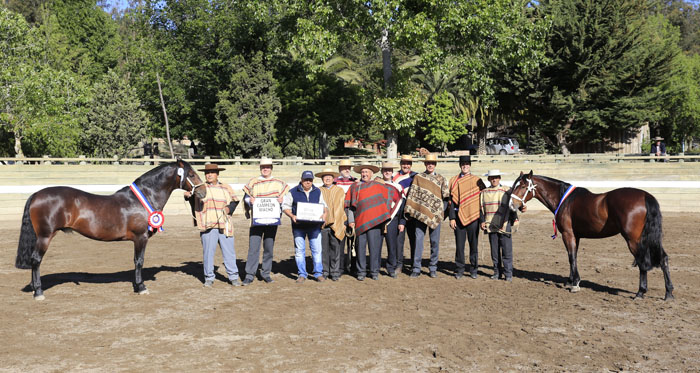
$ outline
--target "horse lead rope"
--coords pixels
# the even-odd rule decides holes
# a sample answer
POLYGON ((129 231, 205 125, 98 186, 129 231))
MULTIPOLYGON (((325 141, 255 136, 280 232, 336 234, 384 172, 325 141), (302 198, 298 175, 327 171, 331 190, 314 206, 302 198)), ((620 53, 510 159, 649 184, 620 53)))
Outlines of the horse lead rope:
POLYGON ((552 239, 556 239, 557 238, 556 217, 559 209, 564 201, 573 191, 576 187, 572 185, 571 184, 567 190, 566 190, 557 207, 554 213, 554 217, 552 222, 553 224, 554 235, 551 235, 552 239))

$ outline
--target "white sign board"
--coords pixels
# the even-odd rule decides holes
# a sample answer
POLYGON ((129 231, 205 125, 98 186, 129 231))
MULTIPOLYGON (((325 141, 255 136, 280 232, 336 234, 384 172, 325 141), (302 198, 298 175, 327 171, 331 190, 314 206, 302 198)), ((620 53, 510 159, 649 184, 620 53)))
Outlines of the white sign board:
POLYGON ((281 209, 280 204, 276 198, 255 198, 255 199, 252 205, 252 225, 280 225, 281 209))
POLYGON ((324 212, 324 206, 319 203, 314 203, 298 202, 297 204, 296 215, 297 221, 319 222, 323 222, 321 218, 324 212))

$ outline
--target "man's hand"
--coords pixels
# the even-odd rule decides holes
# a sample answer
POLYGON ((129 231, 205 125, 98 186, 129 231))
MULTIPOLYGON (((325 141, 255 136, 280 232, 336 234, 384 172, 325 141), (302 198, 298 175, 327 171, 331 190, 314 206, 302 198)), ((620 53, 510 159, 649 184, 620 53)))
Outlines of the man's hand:
POLYGON ((250 196, 249 200, 251 205, 253 205, 255 201, 255 197, 251 196, 250 196))
POLYGON ((454 220, 450 220, 450 226, 454 231, 456 228, 456 219, 454 220))
POLYGON ((487 224, 488 223, 484 222, 482 223, 481 224, 481 229, 485 231, 487 230, 487 224))
POLYGON ((229 215, 229 210, 228 206, 225 206, 223 210, 226 215, 229 215))
POLYGON ((349 223, 348 226, 353 229, 355 229, 355 223, 349 223))
POLYGON ((283 203, 284 199, 284 197, 283 196, 279 196, 277 199, 277 200, 280 204, 283 203))
POLYGON ((192 194, 190 191, 184 191, 184 193, 183 193, 185 198, 190 198, 192 194))
POLYGON ((403 232, 405 228, 405 225, 401 224, 398 225, 398 230, 399 232, 403 232))
POLYGON ((521 208, 521 212, 526 212, 527 210, 527 209, 526 205, 523 204, 521 208))

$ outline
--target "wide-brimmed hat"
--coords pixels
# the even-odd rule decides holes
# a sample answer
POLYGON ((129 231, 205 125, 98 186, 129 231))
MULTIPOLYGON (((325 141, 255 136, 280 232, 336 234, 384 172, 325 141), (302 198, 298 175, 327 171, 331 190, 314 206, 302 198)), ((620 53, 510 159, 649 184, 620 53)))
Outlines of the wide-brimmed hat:
POLYGON ((330 175, 334 177, 335 178, 339 176, 340 174, 337 172, 333 171, 333 169, 329 168, 325 168, 320 172, 318 172, 314 175, 319 178, 323 178, 326 175, 330 175))
POLYGON ((459 163, 460 165, 465 164, 471 165, 471 157, 468 155, 463 155, 459 156, 459 163))
POLYGON ((652 140, 655 141, 660 141, 664 140, 664 138, 659 136, 654 137, 652 140))
POLYGON ((366 169, 365 168, 372 170, 373 173, 377 173, 380 169, 378 166, 369 164, 362 164, 357 166, 356 166, 353 168, 354 172, 359 173, 361 173, 362 169, 366 169))
POLYGON ((212 172, 216 171, 217 172, 225 170, 225 168, 219 168, 217 164, 215 163, 209 163, 208 165, 207 163, 203 169, 199 169, 198 171, 207 172, 212 172))
POLYGON ((424 162, 438 162, 438 158, 436 154, 430 153, 426 155, 425 154, 424 162))
POLYGON ((501 171, 497 169, 494 169, 490 170, 485 174, 482 176, 492 177, 505 175, 504 173, 500 172, 501 171))
POLYGON ((273 160, 269 158, 265 157, 262 157, 259 164, 261 166, 265 165, 269 165, 272 166, 273 164, 273 160))
POLYGON ((400 162, 413 162, 413 159, 411 155, 409 154, 405 155, 402 155, 400 159, 400 162))
POLYGON ((398 167, 392 162, 382 162, 381 169, 393 169, 398 167))
POLYGON ((343 159, 342 161, 341 159, 338 166, 352 166, 352 162, 349 160, 343 159))

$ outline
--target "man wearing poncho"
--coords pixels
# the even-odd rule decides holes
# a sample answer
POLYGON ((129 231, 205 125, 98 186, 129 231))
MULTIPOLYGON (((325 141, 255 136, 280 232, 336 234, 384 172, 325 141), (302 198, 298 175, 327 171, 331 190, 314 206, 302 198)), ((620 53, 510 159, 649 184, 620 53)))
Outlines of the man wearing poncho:
POLYGON ((344 206, 345 192, 341 187, 334 184, 334 179, 340 174, 327 167, 321 172, 315 174, 315 176, 321 178, 323 183, 320 189, 328 208, 328 213, 321 232, 322 238, 322 255, 324 276, 329 277, 332 281, 337 281, 342 273, 341 258, 345 243, 346 223, 347 219, 344 206))
POLYGON ((470 276, 476 279, 478 264, 478 246, 480 211, 480 193, 486 187, 481 178, 471 173, 471 156, 460 156, 459 160, 460 170, 459 174, 451 178, 449 185, 451 197, 449 209, 450 225, 454 231, 456 244, 455 261, 455 277, 458 279, 462 278, 465 270, 465 242, 469 241, 470 251, 470 276))
POLYGON ((381 257, 382 234, 385 223, 390 219, 392 205, 400 200, 400 195, 393 189, 373 179, 374 173, 380 170, 375 165, 362 165, 354 167, 354 171, 361 174, 361 180, 351 185, 345 197, 345 206, 348 210, 348 223, 351 228, 355 229, 357 258, 356 264, 357 272, 357 280, 363 281, 367 273, 365 250, 369 245, 370 257, 370 275, 373 280, 378 280, 379 268, 381 257))
MULTIPOLYGON (((263 250, 263 255, 261 272, 261 276, 266 283, 274 282, 270 276, 272 264, 274 243, 278 225, 261 225, 253 226, 251 220, 251 226, 249 230, 249 249, 245 268, 246 272, 246 277, 243 282, 244 287, 253 283, 260 259, 260 247, 262 242, 263 250)), ((281 205, 284 196, 288 193, 290 188, 287 183, 272 176, 273 163, 271 159, 267 158, 262 158, 259 165, 261 174, 259 177, 253 178, 245 185, 243 189, 246 195, 244 200, 246 209, 250 209, 256 198, 275 198, 281 205)), ((249 210, 246 214, 248 217, 249 210)))
POLYGON ((416 228, 415 232, 416 244, 414 255, 414 259, 411 276, 413 278, 420 276, 423 247, 423 241, 428 229, 431 249, 429 269, 429 274, 431 278, 437 277, 437 266, 439 251, 440 228, 449 195, 449 187, 446 179, 441 175, 435 172, 437 157, 433 154, 427 154, 424 161, 426 170, 416 175, 410 188, 406 199, 405 214, 416 220, 416 228))
MULTIPOLYGON (((399 217, 399 221, 397 241, 397 263, 396 268, 402 272, 404 265, 404 244, 406 236, 408 236, 409 242, 409 250, 411 257, 409 264, 409 270, 413 263, 413 257, 415 250, 415 219, 406 219, 406 215, 402 211, 399 217)), ((400 163, 400 169, 393 177, 393 182, 399 184, 402 189, 402 196, 405 205, 405 199, 415 176, 418 172, 412 171, 412 164, 413 160, 411 155, 407 154, 401 156, 400 163)))
MULTIPOLYGON (((220 183, 218 179, 219 172, 226 169, 219 168, 217 164, 207 164, 204 169, 199 169, 205 174, 206 182, 206 195, 204 199, 195 199, 195 210, 197 225, 199 230, 203 248, 204 287, 212 287, 215 279, 214 266, 214 258, 217 242, 221 248, 225 269, 232 285, 239 286, 239 278, 234 245, 233 228, 230 221, 230 217, 239 202, 229 184, 220 183)), ((193 198, 190 192, 186 191, 184 195, 186 199, 193 198)))

